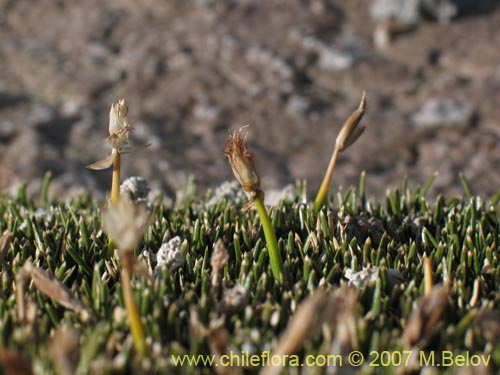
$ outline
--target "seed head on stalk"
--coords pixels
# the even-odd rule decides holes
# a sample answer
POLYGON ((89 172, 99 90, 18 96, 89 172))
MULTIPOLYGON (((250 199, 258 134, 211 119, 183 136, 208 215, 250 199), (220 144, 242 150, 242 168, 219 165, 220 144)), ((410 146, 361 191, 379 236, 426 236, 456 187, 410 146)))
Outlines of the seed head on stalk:
POLYGON ((231 132, 225 146, 224 152, 224 156, 228 159, 236 178, 240 183, 251 204, 255 205, 262 223, 268 249, 271 268, 274 278, 279 282, 283 281, 282 260, 274 229, 264 205, 264 194, 260 186, 260 178, 255 166, 255 155, 250 151, 246 142, 247 133, 242 136, 242 131, 245 127, 237 131, 231 132))
POLYGON ((255 156, 253 152, 248 147, 246 140, 248 133, 245 133, 242 137, 242 130, 248 126, 248 125, 239 129, 239 131, 234 131, 229 135, 229 139, 226 143, 224 151, 224 155, 229 161, 235 177, 241 185, 250 202, 254 201, 256 197, 264 199, 264 194, 260 187, 260 178, 256 169, 255 156))
POLYGON ((128 144, 129 132, 133 129, 127 118, 128 108, 125 103, 125 101, 122 97, 118 102, 111 105, 109 117, 109 135, 106 140, 107 144, 111 147, 112 151, 110 155, 103 159, 89 165, 86 167, 95 170, 100 170, 110 168, 113 164, 117 155, 128 150, 124 147, 128 144))
MULTIPOLYGON (((98 161, 87 166, 87 168, 95 170, 101 170, 113 167, 111 190, 111 203, 116 205, 120 197, 120 181, 121 159, 121 154, 132 152, 137 149, 127 147, 129 134, 133 128, 127 119, 128 109, 123 98, 111 105, 109 116, 109 135, 106 140, 111 149, 111 154, 104 159, 98 161)), ((108 256, 111 257, 116 247, 112 236, 108 243, 108 256)), ((150 144, 139 147, 139 148, 148 147, 150 144)))
POLYGON ((347 119, 344 124, 336 139, 334 150, 329 163, 327 170, 320 188, 317 194, 314 204, 314 212, 317 214, 325 202, 327 197, 331 179, 337 160, 339 153, 346 150, 350 146, 358 139, 365 130, 365 126, 358 126, 363 117, 366 107, 366 95, 364 91, 359 106, 347 119))

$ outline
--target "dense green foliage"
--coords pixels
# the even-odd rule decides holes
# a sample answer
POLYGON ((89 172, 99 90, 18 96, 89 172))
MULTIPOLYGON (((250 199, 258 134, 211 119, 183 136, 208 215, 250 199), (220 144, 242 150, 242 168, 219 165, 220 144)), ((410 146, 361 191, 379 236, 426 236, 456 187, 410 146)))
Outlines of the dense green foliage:
MULTIPOLYGON (((150 354, 141 360, 135 356, 123 305, 117 259, 106 260, 108 239, 102 230, 99 206, 90 195, 66 202, 48 202, 45 195, 40 199, 27 197, 23 189, 15 199, 5 196, 0 199, 0 230, 13 233, 13 239, 0 264, 0 335, 2 348, 16 350, 31 362, 35 373, 54 373, 53 362, 48 352, 51 332, 60 326, 71 326, 80 336, 76 358, 78 373, 168 373, 212 373, 208 368, 173 368, 171 353, 211 354, 207 339, 196 334, 193 319, 196 314, 203 327, 227 312, 224 325, 230 335, 230 344, 238 351, 253 349, 257 354, 276 345, 297 305, 321 285, 329 289, 338 289, 348 268, 358 272, 369 265, 380 267, 377 280, 358 289, 356 315, 359 349, 368 357, 371 350, 402 350, 401 337, 406 323, 424 292, 423 257, 431 258, 435 284, 449 282, 448 306, 440 322, 442 326, 426 346, 427 350, 480 353, 491 352, 495 370, 500 368, 500 351, 498 343, 488 343, 477 317, 487 311, 500 312, 500 214, 498 202, 485 202, 475 197, 439 199, 427 203, 425 196, 428 186, 411 194, 406 187, 387 195, 385 203, 366 201, 363 181, 358 192, 354 189, 338 194, 314 217, 312 205, 303 203, 305 195, 300 188, 294 202, 284 201, 269 211, 284 260, 284 282, 281 286, 273 280, 260 222, 255 210, 242 210, 245 200, 237 198, 207 205, 212 193, 197 199, 190 188, 178 203, 159 197, 154 201, 151 225, 146 229, 143 242, 136 251, 138 262, 146 272, 137 272, 133 285, 147 337, 150 354), (16 275, 27 260, 57 277, 90 312, 90 320, 85 323, 77 313, 65 309, 41 293, 32 284, 26 287, 25 301, 37 313, 26 322, 18 322, 16 307, 16 275), (144 250, 155 254, 164 239, 180 236, 186 261, 182 267, 169 273, 167 269, 155 274, 144 250), (230 259, 222 272, 219 288, 212 288, 211 253, 217 239, 222 239, 230 259), (246 305, 231 312, 221 304, 224 292, 238 284, 246 286, 249 296, 246 305), (387 269, 398 269, 406 281, 391 289, 387 277, 387 269), (477 302, 472 302, 475 282, 479 285, 477 302)), ((302 356, 330 347, 336 330, 332 327, 332 335, 323 335, 320 330, 307 339, 298 354, 302 356)), ((366 373, 391 373, 391 370, 366 366, 361 369, 366 373)), ((246 372, 255 373, 257 369, 248 368, 246 372)))

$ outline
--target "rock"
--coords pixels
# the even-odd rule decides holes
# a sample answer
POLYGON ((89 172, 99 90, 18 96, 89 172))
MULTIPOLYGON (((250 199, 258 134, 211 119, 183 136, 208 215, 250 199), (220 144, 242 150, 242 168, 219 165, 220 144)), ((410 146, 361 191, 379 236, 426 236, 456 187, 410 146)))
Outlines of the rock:
POLYGON ((288 100, 286 105, 285 112, 291 116, 295 116, 297 115, 305 117, 311 106, 310 100, 303 96, 299 95, 292 95, 288 100))
POLYGON ((389 20, 391 19, 406 23, 417 23, 424 17, 429 17, 443 23, 448 22, 460 15, 484 11, 490 8, 494 3, 490 0, 419 0, 375 0, 372 6, 371 11, 372 17, 377 20, 389 20))
POLYGON ((422 0, 421 6, 424 12, 426 12, 434 19, 440 22, 444 23, 449 21, 457 16, 459 11, 458 6, 455 1, 445 0, 422 0))
POLYGON ((413 24, 419 22, 421 17, 420 10, 420 0, 375 0, 371 8, 371 14, 374 19, 379 20, 388 20, 393 19, 401 22, 413 24))
POLYGON ((468 125, 472 119, 473 111, 472 107, 465 104, 462 104, 451 98, 443 97, 441 98, 432 98, 426 101, 417 113, 413 115, 412 120, 417 127, 422 129, 442 126, 447 127, 451 127, 457 125, 468 125))
POLYGON ((319 67, 324 69, 331 70, 341 70, 346 69, 352 66, 357 60, 355 53, 351 50, 342 50, 334 46, 328 47, 324 46, 319 49, 319 59, 318 63, 319 67))
POLYGON ((16 126, 13 122, 8 120, 3 120, 5 121, 0 122, 0 141, 8 141, 12 139, 15 135, 17 131, 16 126))
POLYGON ((28 116, 28 124, 35 127, 39 126, 43 126, 49 124, 55 120, 55 112, 51 107, 38 103, 31 106, 29 115, 28 116))

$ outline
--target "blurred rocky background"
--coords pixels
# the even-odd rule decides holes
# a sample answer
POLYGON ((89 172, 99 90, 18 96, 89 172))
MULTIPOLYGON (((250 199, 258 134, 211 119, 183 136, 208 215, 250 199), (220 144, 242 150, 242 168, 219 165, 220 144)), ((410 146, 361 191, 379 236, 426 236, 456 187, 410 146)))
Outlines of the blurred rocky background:
POLYGON ((500 188, 500 9, 498 0, 311 0, 221 1, 105 0, 70 1, 44 0, 1 0, 0 7, 0 183, 3 191, 10 191, 26 180, 35 190, 48 169, 54 173, 53 194, 66 195, 89 189, 99 194, 110 188, 110 170, 98 172, 85 169, 85 165, 104 157, 108 151, 105 142, 110 104, 123 96, 127 99, 135 144, 152 143, 151 148, 123 157, 123 178, 137 174, 147 179, 152 187, 170 192, 183 187, 192 174, 202 192, 234 177, 221 152, 230 129, 251 123, 249 140, 257 158, 265 189, 282 187, 299 179, 307 179, 310 191, 315 191, 322 179, 337 134, 346 117, 357 107, 363 88, 367 90, 367 111, 363 122, 367 129, 357 144, 341 155, 332 186, 356 185, 360 171, 366 170, 368 195, 381 197, 390 188, 400 187, 406 174, 411 188, 424 183, 436 171, 440 173, 431 193, 462 194, 458 172, 464 172, 476 194, 491 196, 500 188))

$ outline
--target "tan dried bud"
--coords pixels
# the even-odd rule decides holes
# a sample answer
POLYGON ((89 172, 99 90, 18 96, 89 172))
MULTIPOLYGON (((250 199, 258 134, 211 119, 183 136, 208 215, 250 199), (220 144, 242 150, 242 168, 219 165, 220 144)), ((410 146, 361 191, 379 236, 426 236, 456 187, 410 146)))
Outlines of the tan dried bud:
POLYGON ((363 91, 362 97, 358 109, 351 114, 344 124, 336 140, 336 147, 340 152, 346 149, 356 141, 361 135, 365 129, 364 125, 359 127, 358 126, 364 114, 366 106, 366 93, 363 91))
POLYGON ((210 262, 212 270, 212 279, 211 284, 212 288, 217 288, 218 284, 219 275, 220 271, 224 268, 227 263, 229 258, 227 250, 222 240, 220 238, 215 244, 213 252, 211 258, 210 262))
POLYGON ((136 205, 124 196, 116 203, 107 208, 102 210, 103 224, 105 232, 115 241, 121 250, 132 251, 138 244, 141 239, 150 214, 144 205, 136 205))
POLYGON ((242 127, 239 131, 233 131, 230 135, 224 150, 224 156, 227 157, 232 168, 234 174, 236 178, 240 183, 245 193, 251 202, 258 196, 262 197, 263 193, 260 189, 260 179, 255 166, 255 155, 250 151, 246 142, 247 133, 242 137, 242 127))

